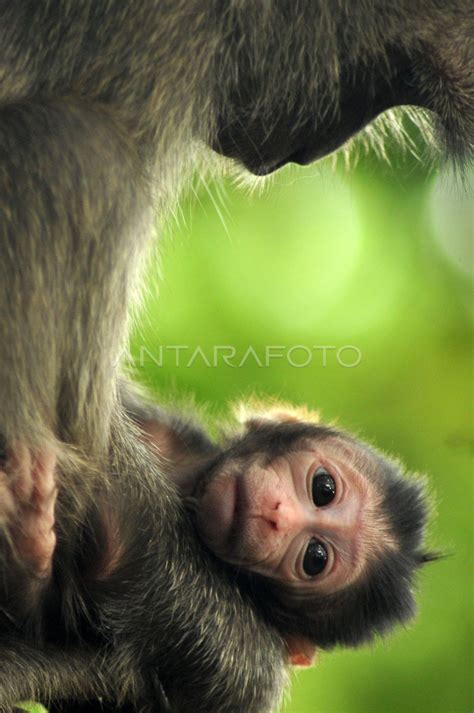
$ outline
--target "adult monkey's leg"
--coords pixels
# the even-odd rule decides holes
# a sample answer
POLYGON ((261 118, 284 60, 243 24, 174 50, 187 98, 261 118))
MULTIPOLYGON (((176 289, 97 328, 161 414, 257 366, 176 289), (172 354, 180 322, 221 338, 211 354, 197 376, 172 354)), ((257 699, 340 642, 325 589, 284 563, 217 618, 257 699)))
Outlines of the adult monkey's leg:
POLYGON ((2 316, 0 322, 0 432, 3 441, 0 486, 0 544, 4 562, 0 587, 0 603, 20 618, 26 613, 38 615, 34 602, 48 584, 55 541, 53 526, 55 490, 54 469, 56 459, 64 465, 61 475, 66 487, 74 490, 74 497, 68 496, 71 518, 87 506, 87 497, 94 487, 85 471, 73 484, 66 481, 73 472, 65 463, 83 458, 99 468, 108 448, 110 415, 115 393, 114 367, 125 335, 127 300, 134 269, 137 235, 137 216, 146 214, 143 182, 138 176, 136 156, 104 112, 66 102, 8 105, 0 110, 0 189, 2 213, 0 228, 0 308, 2 316))
POLYGON ((124 338, 130 285, 135 276, 136 251, 138 226, 144 224, 145 194, 134 151, 105 113, 79 105, 58 102, 49 104, 22 104, 4 107, 0 111, 0 181, 3 210, 0 244, 2 271, 0 291, 2 357, 0 363, 0 385, 3 407, 0 413, 0 432, 8 444, 17 438, 33 449, 57 435, 94 455, 103 453, 108 441, 108 423, 114 395, 114 369, 124 338))

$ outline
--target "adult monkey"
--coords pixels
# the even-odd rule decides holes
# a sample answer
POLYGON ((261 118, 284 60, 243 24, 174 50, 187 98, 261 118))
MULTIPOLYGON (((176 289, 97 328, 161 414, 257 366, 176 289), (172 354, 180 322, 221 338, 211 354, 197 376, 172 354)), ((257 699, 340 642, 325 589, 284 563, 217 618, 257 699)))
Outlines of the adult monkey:
MULTIPOLYGON (((434 1, 319 4, 314 2, 198 2, 193 0, 95 3, 4 2, 0 4, 1 72, 0 89, 0 193, 2 197, 0 365, 1 432, 18 472, 30 471, 33 481, 45 458, 59 460, 58 539, 55 568, 61 609, 50 602, 20 625, 11 610, 25 609, 5 577, 6 614, 1 629, 0 702, 5 708, 25 697, 80 698, 97 695, 154 709, 161 681, 177 709, 192 701, 196 711, 263 711, 271 709, 281 692, 283 643, 271 627, 258 626, 251 602, 234 590, 194 541, 175 492, 162 481, 122 415, 116 399, 116 376, 113 369, 126 336, 126 316, 156 207, 163 213, 174 196, 196 143, 205 142, 263 174, 291 160, 304 162, 329 153, 386 107, 412 102, 437 112, 444 142, 455 159, 470 154, 473 145, 472 12, 468 0, 451 1, 447 8, 434 1), (89 504, 102 489, 144 517, 144 495, 160 481, 161 512, 149 512, 143 523, 161 531, 161 550, 136 553, 155 560, 163 571, 163 591, 148 593, 155 606, 148 622, 139 621, 143 639, 137 643, 134 611, 116 611, 107 599, 92 607, 80 571, 61 581, 89 504), (188 603, 173 596, 179 585, 192 592, 197 621, 190 615, 188 603), (78 646, 78 622, 91 628, 87 646, 78 646), (67 519, 77 523, 77 534, 68 529, 68 543, 63 540, 67 519), (41 635, 45 644, 38 648, 35 637, 41 635), (221 627, 213 626, 217 610, 221 627)), ((1 518, 7 525, 15 513, 4 507, 1 518)))

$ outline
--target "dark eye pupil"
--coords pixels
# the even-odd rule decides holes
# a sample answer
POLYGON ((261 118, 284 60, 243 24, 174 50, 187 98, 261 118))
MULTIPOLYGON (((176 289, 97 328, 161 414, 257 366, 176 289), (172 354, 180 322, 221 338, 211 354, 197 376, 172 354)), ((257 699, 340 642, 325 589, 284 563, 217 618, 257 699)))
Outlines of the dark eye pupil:
POLYGON ((331 475, 323 468, 318 468, 313 477, 312 484, 312 497, 315 505, 321 507, 326 505, 334 499, 336 492, 335 482, 331 475))
POLYGON ((309 543, 304 556, 303 565, 303 569, 306 575, 313 577, 321 573, 326 566, 328 557, 326 549, 323 544, 313 538, 309 543))

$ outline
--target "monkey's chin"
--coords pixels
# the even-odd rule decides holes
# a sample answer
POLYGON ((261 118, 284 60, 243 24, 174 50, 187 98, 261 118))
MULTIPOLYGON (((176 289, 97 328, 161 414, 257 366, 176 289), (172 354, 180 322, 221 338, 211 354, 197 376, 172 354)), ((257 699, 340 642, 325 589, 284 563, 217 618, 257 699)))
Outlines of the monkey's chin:
POLYGON ((234 474, 224 474, 209 483, 204 493, 199 500, 196 518, 196 526, 202 538, 212 551, 220 555, 224 554, 229 539, 231 535, 237 502, 237 480, 234 474))

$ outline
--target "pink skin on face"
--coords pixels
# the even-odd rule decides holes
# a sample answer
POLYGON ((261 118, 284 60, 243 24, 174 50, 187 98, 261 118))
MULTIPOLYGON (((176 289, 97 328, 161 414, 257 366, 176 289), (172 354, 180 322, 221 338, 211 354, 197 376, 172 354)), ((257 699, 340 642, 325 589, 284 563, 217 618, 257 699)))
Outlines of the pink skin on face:
POLYGON ((255 462, 250 467, 239 472, 233 467, 219 475, 209 486, 200 503, 198 515, 198 527, 205 541, 216 554, 228 561, 302 589, 317 588, 321 592, 337 590, 355 580, 363 568, 366 560, 363 543, 364 509, 371 496, 370 485, 348 461, 340 449, 327 447, 299 451, 277 458, 269 466, 255 462), (314 504, 312 494, 312 479, 320 466, 334 479, 336 491, 334 499, 322 508, 314 504), (310 578, 303 569, 304 555, 312 538, 323 544, 328 557, 324 571, 310 578))

